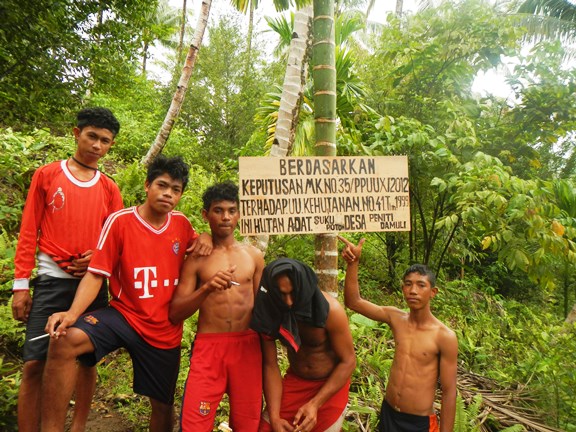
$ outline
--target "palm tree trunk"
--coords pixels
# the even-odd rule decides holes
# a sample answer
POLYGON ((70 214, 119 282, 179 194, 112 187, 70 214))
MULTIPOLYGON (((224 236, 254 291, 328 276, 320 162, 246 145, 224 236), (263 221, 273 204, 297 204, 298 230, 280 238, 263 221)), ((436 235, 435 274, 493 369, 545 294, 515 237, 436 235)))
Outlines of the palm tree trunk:
POLYGON ((170 106, 163 123, 154 143, 149 150, 147 154, 142 160, 142 164, 146 166, 160 153, 165 146, 175 122, 179 114, 187 89, 188 85, 207 24, 212 0, 203 0, 199 17, 192 43, 191 43, 178 85, 170 106))
POLYGON ((308 6, 296 11, 293 35, 289 49, 288 62, 284 80, 277 121, 274 142, 270 152, 270 156, 283 157, 291 153, 300 110, 300 104, 304 89, 307 73, 308 60, 310 53, 310 39, 313 11, 312 7, 308 6))
MULTIPOLYGON (((313 0, 314 14, 313 75, 314 80, 315 132, 316 136, 315 151, 316 156, 336 156, 336 79, 335 56, 334 1, 335 0, 313 0)), ((337 293, 337 269, 338 255, 336 234, 322 234, 315 237, 315 265, 321 289, 333 293, 337 293)))
MULTIPOLYGON (((310 55, 310 41, 313 11, 311 5, 298 10, 295 15, 293 34, 289 49, 288 60, 283 86, 275 132, 274 141, 270 151, 270 157, 285 157, 291 153, 301 105, 301 101, 307 75, 308 59, 310 55)), ((269 235, 257 235, 250 239, 251 243, 265 253, 269 239, 269 235)))
POLYGON ((179 66, 182 53, 185 34, 186 22, 186 16, 187 0, 183 0, 182 8, 182 12, 181 25, 179 37, 179 43, 177 53, 177 63, 179 66))

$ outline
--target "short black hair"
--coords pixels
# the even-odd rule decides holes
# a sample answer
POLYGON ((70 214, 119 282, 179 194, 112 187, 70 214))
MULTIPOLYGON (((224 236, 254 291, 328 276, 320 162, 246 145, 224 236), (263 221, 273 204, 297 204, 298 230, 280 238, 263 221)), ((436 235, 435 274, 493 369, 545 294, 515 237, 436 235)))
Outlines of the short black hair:
POLYGON ((167 157, 163 155, 158 155, 150 164, 147 171, 146 181, 150 184, 158 177, 164 174, 168 174, 173 179, 182 181, 182 188, 183 192, 189 182, 189 167, 180 156, 171 157, 167 157))
POLYGON ((78 112, 77 117, 77 126, 81 131, 85 126, 90 126, 107 129, 111 131, 115 137, 118 133, 120 129, 120 123, 109 109, 101 107, 93 107, 89 108, 85 108, 78 112))
POLYGON ((430 268, 425 265, 421 264, 413 264, 406 270, 402 278, 403 281, 407 275, 413 273, 417 273, 424 276, 427 276, 428 279, 432 288, 436 287, 436 276, 434 272, 430 268))
POLYGON ((232 201, 237 203, 235 204, 239 204, 239 191, 237 185, 230 181, 222 182, 209 187, 204 193, 202 197, 203 201, 203 207, 206 211, 210 211, 210 207, 213 202, 224 201, 232 201))

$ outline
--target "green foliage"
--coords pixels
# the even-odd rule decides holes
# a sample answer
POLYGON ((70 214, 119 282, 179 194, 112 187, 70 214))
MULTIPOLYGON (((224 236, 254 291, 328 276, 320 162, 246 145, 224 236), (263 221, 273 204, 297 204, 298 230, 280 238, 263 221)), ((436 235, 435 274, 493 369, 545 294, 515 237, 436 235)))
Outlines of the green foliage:
POLYGON ((68 119, 81 104, 87 91, 110 90, 128 83, 133 71, 140 46, 140 37, 146 11, 156 9, 156 2, 134 0, 101 2, 55 2, 46 0, 28 1, 5 0, 0 7, 0 18, 3 24, 0 36, 0 110, 3 114, 1 122, 5 125, 30 129, 36 126, 49 124, 53 126, 68 124, 68 119))
MULTIPOLYGON (((158 99, 162 97, 162 91, 154 86, 154 83, 143 79, 136 79, 132 84, 116 94, 104 94, 98 93, 93 95, 90 100, 90 105, 109 107, 122 125, 120 131, 115 140, 116 141, 109 153, 109 157, 126 162, 139 161, 147 152, 153 142, 164 117, 167 107, 158 103, 158 99)), ((178 135, 174 133, 171 136, 171 146, 178 147, 182 145, 182 139, 175 139, 178 135)), ((183 145, 183 151, 189 146, 183 145)))
POLYGON ((66 138, 53 137, 47 130, 35 130, 28 134, 13 131, 10 127, 6 129, 0 129, 0 168, 3 174, 0 180, 0 222, 6 231, 13 232, 18 226, 25 196, 34 170, 49 160, 56 160, 61 157, 65 158, 72 152, 73 141, 66 138))
POLYGON ((481 294, 473 282, 453 281, 443 286, 433 302, 434 314, 456 331, 459 343, 459 359, 466 369, 494 379, 504 386, 522 382, 537 397, 539 410, 548 414, 547 419, 554 426, 569 430, 570 419, 576 417, 576 406, 571 395, 576 382, 576 371, 568 365, 576 362, 576 326, 565 324, 548 308, 537 306, 533 309, 519 303, 496 296, 481 294))
POLYGON ((466 407, 464 401, 460 395, 457 395, 456 404, 456 412, 454 428, 454 432, 480 432, 480 425, 478 422, 480 407, 482 400, 482 396, 478 394, 474 396, 473 401, 466 407))
MULTIPOLYGON (((23 328, 17 321, 12 318, 12 313, 10 303, 4 300, 4 293, 11 293, 11 282, 2 284, 0 294, 0 344, 2 356, 0 354, 0 429, 5 430, 15 430, 18 392, 21 380, 21 373, 19 361, 16 355, 23 341, 24 333, 23 328)), ((0 259, 4 258, 0 249, 0 259)))
POLYGON ((244 74, 246 61, 245 38, 238 30, 237 18, 225 16, 211 28, 208 42, 203 44, 179 119, 180 126, 186 130, 187 135, 195 137, 197 144, 193 151, 195 163, 202 165, 205 169, 218 173, 228 171, 232 160, 235 162, 237 152, 249 139, 255 129, 252 119, 261 96, 271 83, 272 79, 266 75, 261 55, 257 50, 252 50, 250 59, 252 73, 244 74))
MULTIPOLYGON (((339 35, 345 44, 337 51, 339 138, 340 155, 408 155, 410 170, 412 229, 410 233, 368 233, 360 276, 363 293, 374 302, 404 307, 398 288, 399 272, 410 263, 423 260, 439 271, 440 292, 433 302, 434 313, 458 333, 461 366, 510 386, 525 386, 550 424, 575 432, 575 329, 560 319, 576 300, 576 201, 574 136, 576 75, 572 67, 562 63, 565 53, 558 42, 535 44, 529 53, 519 54, 524 29, 515 20, 483 2, 463 1, 389 20, 381 34, 362 45, 346 37, 362 26, 357 15, 338 17, 339 35), (514 103, 493 97, 479 98, 470 91, 476 73, 499 65, 503 55, 518 57, 518 63, 508 76, 515 98, 514 103)), ((75 148, 69 133, 76 108, 87 104, 109 106, 121 121, 121 132, 102 166, 118 183, 127 206, 144 202, 144 172, 139 162, 153 142, 174 90, 135 76, 145 41, 168 36, 155 14, 157 2, 54 3, 6 1, 0 7, 0 110, 3 114, 0 135, 0 267, 1 272, 0 341, 4 356, 0 356, 0 429, 13 421, 20 366, 8 353, 18 351, 23 339, 22 328, 12 319, 9 304, 16 234, 26 193, 33 171, 42 164, 69 156, 75 148)), ((182 155, 191 166, 190 184, 178 206, 201 232, 209 228, 200 216, 202 191, 213 182, 236 177, 238 155, 263 155, 267 134, 273 132, 279 92, 269 93, 260 109, 257 104, 284 75, 284 63, 268 61, 255 45, 247 74, 245 36, 239 33, 237 18, 226 17, 210 25, 209 41, 203 45, 184 105, 164 153, 182 155)), ((374 427, 393 357, 392 336, 388 327, 351 315, 350 323, 361 363, 354 373, 346 430, 355 430, 356 420, 374 427)), ((138 431, 144 428, 150 411, 146 400, 132 395, 127 355, 122 352, 99 367, 103 387, 138 431)), ((313 236, 273 236, 266 259, 289 255, 313 263, 313 236)), ((297 137, 302 152, 314 136, 311 91, 305 95, 297 137)), ((475 430, 479 397, 468 405, 459 399, 460 430, 475 430)), ((177 395, 179 401, 187 369, 187 356, 195 327, 194 317, 186 323, 183 356, 177 395)), ((226 418, 229 406, 224 401, 218 419, 226 418)), ((288 23, 276 22, 283 32, 291 33, 288 23)), ((359 234, 347 236, 357 242, 359 234)))
POLYGON ((18 393, 21 380, 21 372, 16 370, 17 366, 10 362, 6 362, 4 358, 0 356, 0 428, 5 431, 12 430, 16 422, 16 412, 18 393))
POLYGON ((0 286, 2 286, 5 282, 13 280, 13 259, 15 254, 16 242, 16 238, 11 236, 4 230, 0 230, 0 275, 2 275, 0 279, 0 286))

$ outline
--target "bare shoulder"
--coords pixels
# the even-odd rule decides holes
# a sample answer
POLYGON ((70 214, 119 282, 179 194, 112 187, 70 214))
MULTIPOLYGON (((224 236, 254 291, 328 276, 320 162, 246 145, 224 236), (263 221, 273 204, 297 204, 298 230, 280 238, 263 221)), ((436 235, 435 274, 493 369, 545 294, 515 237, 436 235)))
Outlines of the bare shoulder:
POLYGON ((344 311, 343 307, 337 299, 336 297, 329 293, 325 291, 321 291, 323 295, 328 302, 330 307, 330 310, 334 309, 338 309, 344 311))
POLYGON ((340 303, 337 298, 327 292, 323 291, 322 292, 329 305, 329 319, 331 318, 340 320, 344 319, 347 323, 348 321, 345 309, 340 303))
POLYGON ((240 241, 236 240, 235 242, 234 249, 235 251, 249 254, 252 258, 263 257, 263 253, 257 248, 248 242, 246 241, 240 241))
POLYGON ((440 320, 436 318, 436 323, 438 327, 438 341, 441 347, 452 346, 457 345, 457 337, 455 332, 440 320))
POLYGON ((257 261, 265 259, 262 251, 256 247, 248 243, 244 242, 240 242, 239 244, 246 249, 246 250, 252 257, 254 259, 257 261))

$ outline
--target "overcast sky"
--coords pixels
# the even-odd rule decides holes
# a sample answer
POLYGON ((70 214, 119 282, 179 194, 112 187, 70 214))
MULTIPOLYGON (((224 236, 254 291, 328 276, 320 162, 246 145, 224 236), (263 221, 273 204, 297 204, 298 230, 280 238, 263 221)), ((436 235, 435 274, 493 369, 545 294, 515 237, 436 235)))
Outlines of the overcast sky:
MULTIPOLYGON (((506 83, 503 75, 494 70, 490 70, 477 76, 473 86, 473 91, 482 94, 490 93, 498 96, 507 98, 511 96, 511 89, 506 83)), ((391 0, 377 0, 373 9, 369 17, 370 21, 384 23, 388 13, 394 10, 395 6, 395 1, 391 0)), ((273 16, 277 14, 271 1, 260 1, 260 6, 255 12, 255 25, 258 30, 263 31, 267 29, 267 25, 264 16, 273 16)), ((234 13, 234 9, 228 0, 213 0, 210 14, 212 18, 216 18, 222 14, 234 13)), ((193 11, 193 20, 196 20, 201 6, 201 0, 187 0, 187 9, 193 11)), ((150 63, 150 73, 156 75, 159 79, 163 80, 160 76, 161 73, 159 68, 154 66, 154 59, 162 55, 161 52, 153 51, 153 57, 150 63)), ((413 12, 417 11, 417 1, 413 0, 404 0, 403 8, 405 12, 413 12)), ((182 0, 170 0, 170 4, 176 8, 182 8, 182 0)), ((267 39, 270 41, 267 48, 271 51, 276 44, 276 40, 272 39, 267 39)), ((247 16, 245 22, 247 23, 248 19, 247 16)))

